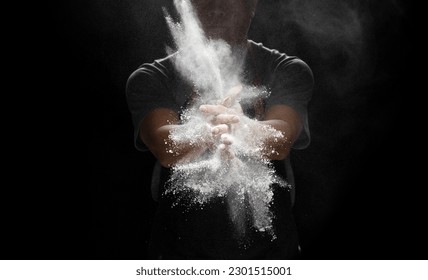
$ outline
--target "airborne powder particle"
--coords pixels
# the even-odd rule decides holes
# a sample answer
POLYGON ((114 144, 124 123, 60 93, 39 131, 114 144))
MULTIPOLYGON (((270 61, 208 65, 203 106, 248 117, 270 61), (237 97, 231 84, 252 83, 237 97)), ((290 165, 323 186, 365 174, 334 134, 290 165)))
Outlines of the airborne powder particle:
MULTIPOLYGON (((209 203, 213 197, 225 197, 228 205, 229 215, 237 231, 245 232, 242 211, 249 211, 252 215, 253 226, 256 230, 270 233, 275 238, 272 223, 273 215, 270 210, 273 197, 271 185, 276 184, 284 187, 288 184, 276 175, 270 162, 262 157, 263 144, 266 138, 274 138, 278 141, 285 141, 286 137, 280 132, 267 125, 263 126, 256 120, 241 115, 239 123, 230 125, 232 131, 229 136, 233 141, 229 148, 234 156, 226 161, 222 156, 222 145, 218 141, 200 157, 189 162, 183 162, 176 164, 173 168, 166 192, 176 195, 176 204, 181 203, 194 207, 209 203), (254 125, 263 128, 259 133, 254 134, 254 125), (250 209, 242 206, 247 204, 250 209)), ((174 145, 189 144, 195 147, 208 140, 212 140, 210 119, 199 110, 199 106, 203 104, 223 104, 231 87, 242 84, 242 89, 239 95, 230 100, 229 107, 239 107, 239 102, 250 102, 258 97, 265 97, 269 94, 265 89, 243 84, 240 77, 243 58, 242 54, 233 52, 230 46, 221 40, 212 40, 205 37, 197 18, 188 1, 181 1, 173 0, 182 21, 176 24, 167 13, 166 18, 178 50, 174 63, 178 72, 197 88, 200 96, 199 101, 191 107, 184 111, 181 117, 182 125, 170 134, 170 139, 174 145)))

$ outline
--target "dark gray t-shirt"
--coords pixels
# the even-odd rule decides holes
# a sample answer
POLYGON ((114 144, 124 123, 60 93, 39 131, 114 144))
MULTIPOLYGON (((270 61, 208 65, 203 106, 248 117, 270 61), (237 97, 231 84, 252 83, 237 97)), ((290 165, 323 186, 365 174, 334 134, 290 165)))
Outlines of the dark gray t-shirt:
MULTIPOLYGON (((225 258, 252 259, 280 259, 295 258, 298 245, 297 230, 292 216, 290 190, 282 188, 274 188, 274 200, 280 203, 273 203, 271 211, 276 215, 273 223, 277 237, 273 242, 269 236, 252 230, 250 225, 247 231, 249 243, 242 247, 231 234, 234 227, 230 225, 227 208, 222 197, 212 201, 202 209, 188 209, 184 206, 171 207, 177 198, 165 195, 159 201, 159 205, 154 222, 150 244, 150 258, 179 259, 183 258, 198 259, 221 259, 225 258)), ((310 138, 307 115, 307 105, 311 98, 313 86, 313 75, 308 65, 299 58, 287 55, 250 41, 250 48, 245 58, 243 74, 244 78, 243 83, 247 85, 264 86, 271 94, 256 104, 241 104, 246 115, 252 118, 258 118, 261 106, 262 111, 276 104, 284 104, 292 107, 299 113, 305 128, 292 148, 303 149, 309 145, 310 138)), ((193 93, 193 87, 188 84, 175 69, 173 61, 175 54, 153 62, 144 64, 131 74, 127 83, 126 91, 129 108, 131 112, 135 129, 135 147, 141 151, 147 151, 147 148, 138 136, 141 122, 150 111, 157 108, 168 108, 180 113, 186 106, 193 93)), ((273 161, 277 175, 286 178, 284 161, 273 161)), ((165 181, 169 174, 169 170, 163 167, 160 176, 165 181)), ((164 184, 160 182, 159 187, 163 188, 164 184)))
MULTIPOLYGON (((289 56, 276 50, 267 48, 260 43, 250 42, 250 48, 247 54, 243 73, 246 84, 254 84, 265 87, 271 94, 263 100, 265 110, 273 105, 280 104, 289 105, 298 112, 305 127, 300 136, 294 144, 293 148, 298 149, 306 148, 310 141, 307 113, 307 106, 312 96, 313 82, 312 72, 308 65, 300 59, 294 56, 289 56)), ((135 146, 140 152, 148 149, 138 137, 141 122, 148 112, 156 108, 168 108, 178 112, 182 111, 193 90, 176 71, 173 62, 174 54, 161 59, 156 60, 152 63, 145 63, 132 73, 127 81, 126 90, 128 104, 132 117, 134 126, 135 146)), ((251 118, 251 108, 244 110, 251 118)))

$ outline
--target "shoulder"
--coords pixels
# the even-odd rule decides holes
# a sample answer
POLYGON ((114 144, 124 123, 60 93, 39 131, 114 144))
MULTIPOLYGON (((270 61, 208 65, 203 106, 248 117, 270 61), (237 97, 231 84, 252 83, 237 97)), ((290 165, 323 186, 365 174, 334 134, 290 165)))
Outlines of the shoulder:
POLYGON ((311 69, 308 64, 297 56, 292 56, 273 48, 266 47, 261 43, 257 43, 251 40, 249 40, 253 54, 260 63, 268 64, 271 71, 275 73, 278 72, 286 72, 290 75, 298 74, 302 74, 306 75, 310 78, 313 77, 311 69))
POLYGON ((172 61, 175 55, 174 53, 163 58, 157 59, 152 62, 148 63, 144 63, 131 73, 127 81, 127 87, 131 84, 140 80, 160 80, 158 81, 164 80, 164 81, 172 79, 174 74, 172 61))

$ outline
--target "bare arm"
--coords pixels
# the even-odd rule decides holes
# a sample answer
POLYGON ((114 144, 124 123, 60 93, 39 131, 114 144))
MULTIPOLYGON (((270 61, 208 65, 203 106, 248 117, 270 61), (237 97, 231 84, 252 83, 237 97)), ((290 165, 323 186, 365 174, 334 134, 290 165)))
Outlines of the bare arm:
MULTIPOLYGON (((179 162, 192 160, 199 156, 213 145, 213 137, 219 137, 221 143, 227 146, 233 143, 226 137, 230 131, 230 124, 239 123, 239 118, 242 117, 242 110, 239 105, 232 107, 229 101, 233 103, 233 98, 227 98, 219 105, 202 105, 199 110, 209 115, 216 116, 211 121, 212 129, 206 131, 206 137, 197 141, 192 141, 176 143, 171 140, 170 136, 174 130, 180 128, 179 119, 178 115, 175 111, 165 108, 159 108, 152 111, 144 118, 140 126, 140 138, 160 162, 163 167, 171 167, 179 162)), ((264 120, 252 123, 252 129, 254 136, 258 136, 264 141, 260 144, 263 148, 261 152, 263 157, 273 160, 280 160, 285 158, 289 153, 294 142, 298 137, 302 130, 303 125, 297 112, 287 105, 274 105, 266 111, 264 120), (282 134, 282 137, 266 136, 264 128, 270 127, 282 134)), ((238 93, 240 89, 238 88, 234 94, 238 93)))
POLYGON ((199 143, 196 145, 189 143, 181 143, 180 145, 176 145, 169 137, 173 130, 180 126, 178 114, 173 110, 165 108, 157 108, 146 115, 140 125, 139 136, 149 149, 159 161, 162 166, 166 167, 170 167, 180 161, 190 159, 196 157, 201 154, 206 150, 210 143, 199 143))
POLYGON ((302 122, 297 112, 292 108, 286 105, 274 105, 266 111, 264 120, 259 122, 262 125, 269 125, 276 130, 282 132, 284 138, 275 140, 271 138, 265 139, 264 148, 262 152, 265 157, 272 160, 281 160, 287 157, 293 144, 299 136, 303 128, 302 122))

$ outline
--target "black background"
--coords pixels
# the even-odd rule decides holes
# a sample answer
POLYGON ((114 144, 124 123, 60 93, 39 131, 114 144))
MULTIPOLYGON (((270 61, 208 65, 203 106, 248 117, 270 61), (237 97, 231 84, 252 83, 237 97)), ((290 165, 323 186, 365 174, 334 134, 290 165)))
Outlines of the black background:
MULTIPOLYGON (((24 139, 18 149, 22 160, 16 177, 18 193, 15 215, 8 215, 5 231, 14 248, 4 252, 5 259, 146 259, 145 250, 155 205, 150 196, 150 176, 154 159, 151 154, 138 152, 133 145, 133 129, 125 98, 125 84, 128 77, 140 64, 163 56, 170 39, 160 6, 171 1, 129 1, 61 1, 35 16, 44 22, 28 34, 24 50, 31 60, 18 65, 20 75, 15 86, 29 93, 29 107, 37 107, 36 115, 19 122, 19 138, 24 139)), ((340 22, 327 23, 328 15, 317 22, 328 36, 306 29, 295 20, 284 20, 291 14, 281 13, 279 7, 284 1, 261 1, 249 37, 301 58, 311 66, 315 79, 315 89, 309 112, 312 142, 309 148, 291 153, 297 182, 296 218, 299 228, 304 259, 426 259, 424 184, 423 178, 424 154, 423 129, 422 92, 416 84, 423 76, 418 67, 422 54, 416 53, 417 33, 413 22, 411 5, 393 1, 317 1, 330 4, 312 12, 337 11, 340 2, 358 13, 364 36, 349 37, 340 22), (333 25, 338 31, 326 29, 333 25), (342 34, 345 39, 331 34, 342 34)))

